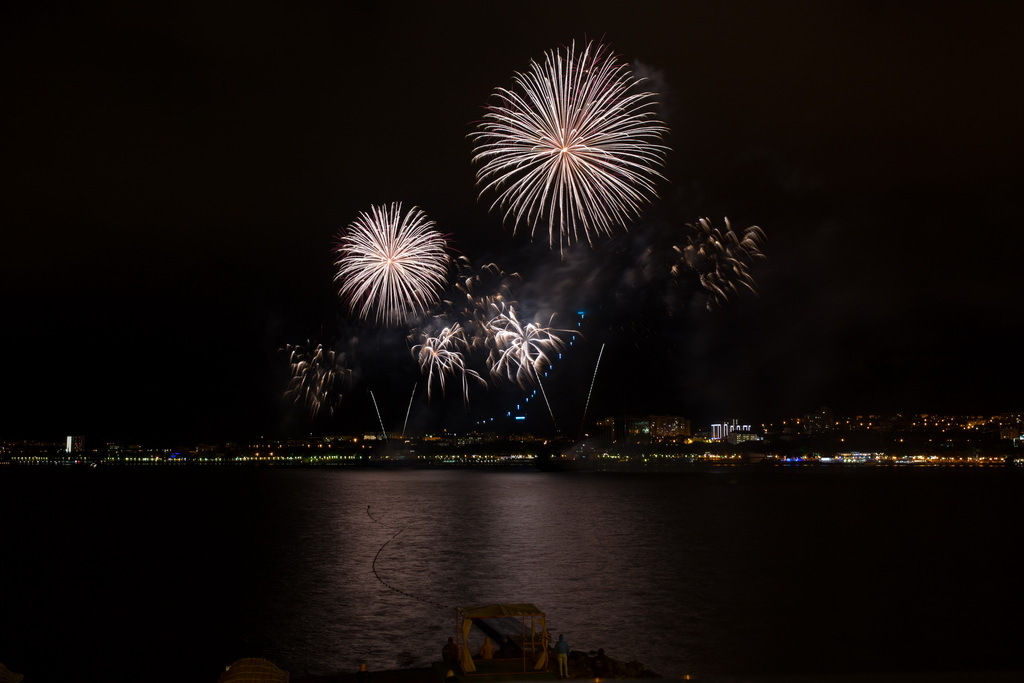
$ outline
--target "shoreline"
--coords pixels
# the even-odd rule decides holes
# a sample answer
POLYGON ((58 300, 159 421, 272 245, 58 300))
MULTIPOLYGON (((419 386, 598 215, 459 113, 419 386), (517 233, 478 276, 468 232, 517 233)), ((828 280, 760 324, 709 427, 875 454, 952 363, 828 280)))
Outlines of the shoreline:
MULTIPOLYGON (((444 683, 447 666, 442 662, 435 662, 426 667, 374 671, 368 671, 364 678, 358 671, 330 675, 290 677, 291 683, 444 683)), ((599 674, 595 671, 596 654, 574 650, 569 653, 569 679, 591 680, 606 679, 628 680, 649 679, 661 679, 661 675, 650 670, 638 661, 625 662, 605 656, 605 670, 599 674)), ((456 677, 460 683, 477 679, 485 682, 522 680, 527 681, 548 681, 557 679, 557 674, 550 667, 545 671, 521 675, 511 674, 465 675, 457 672, 456 677)), ((551 661, 555 660, 552 653, 551 661)))
MULTIPOLYGON (((1005 683, 1020 681, 1022 671, 936 671, 932 672, 892 672, 872 673, 820 674, 721 676, 681 676, 676 680, 699 680, 708 683, 934 683, 1005 683)), ((367 683, 440 683, 441 679, 435 667, 368 672, 367 683)), ((290 677, 290 683, 361 683, 357 672, 322 676, 290 677)), ((555 679, 555 674, 549 673, 529 678, 501 677, 503 681, 535 680, 544 681, 555 679)), ((597 681, 591 672, 570 671, 569 679, 597 681)), ((497 677, 487 676, 481 678, 489 683, 494 683, 497 677)), ((639 679, 608 676, 607 679, 634 680, 639 679)), ((655 674, 640 679, 663 678, 655 674)), ((460 683, 467 678, 459 676, 460 683)))
MULTIPOLYGON (((379 671, 369 671, 366 680, 370 683, 438 683, 434 667, 424 667, 412 669, 399 669, 379 671)), ((360 679, 359 671, 320 676, 290 677, 290 683, 359 683, 360 679)))

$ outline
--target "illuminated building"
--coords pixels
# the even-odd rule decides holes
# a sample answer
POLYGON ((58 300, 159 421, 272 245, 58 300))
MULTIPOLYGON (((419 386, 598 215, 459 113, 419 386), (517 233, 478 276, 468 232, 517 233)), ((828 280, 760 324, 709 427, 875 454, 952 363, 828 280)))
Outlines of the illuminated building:
POLYGON ((746 442, 757 441, 762 441, 763 437, 758 433, 753 432, 749 430, 737 430, 730 432, 726 438, 727 442, 733 445, 746 442))
POLYGON ((836 421, 834 415, 831 410, 825 407, 821 407, 816 411, 812 413, 808 413, 804 415, 803 429, 805 434, 820 434, 830 432, 834 430, 836 426, 836 421))
POLYGON ((596 422, 596 435, 611 442, 633 445, 645 445, 655 443, 678 442, 691 436, 690 421, 682 417, 667 415, 656 415, 652 416, 633 416, 609 417, 596 422))
POLYGON ((656 415, 650 417, 650 429, 651 435, 657 442, 678 442, 691 436, 691 425, 689 420, 678 416, 664 415, 656 415))
POLYGON ((727 440, 730 434, 737 431, 744 432, 751 432, 751 425, 742 425, 738 423, 738 420, 734 419, 730 422, 722 423, 716 423, 711 425, 712 431, 712 439, 719 441, 723 441, 727 440))

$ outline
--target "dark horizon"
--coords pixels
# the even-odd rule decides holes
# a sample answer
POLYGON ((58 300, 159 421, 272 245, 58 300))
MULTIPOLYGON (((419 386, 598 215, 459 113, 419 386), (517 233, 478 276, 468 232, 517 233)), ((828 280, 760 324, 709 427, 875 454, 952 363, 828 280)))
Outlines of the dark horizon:
MULTIPOLYGON (((837 2, 693 2, 656 4, 634 12, 614 2, 572 6, 385 3, 350 10, 329 3, 284 9, 261 3, 221 7, 60 4, 3 9, 6 150, 0 284, 7 294, 1 346, 7 399, 0 435, 33 438, 52 430, 193 442, 225 440, 232 435, 380 429, 371 390, 387 426, 402 424, 415 385, 410 426, 462 425, 508 412, 525 393, 506 386, 428 402, 403 329, 382 331, 348 316, 336 295, 331 250, 339 231, 370 205, 398 201, 423 208, 461 255, 523 274, 522 301, 532 315, 569 327, 583 310, 582 335, 545 384, 560 430, 577 430, 600 348, 605 347, 586 418, 633 412, 679 414, 696 421, 769 421, 829 407, 838 415, 905 412, 994 414, 1021 411, 1019 254, 1024 253, 1021 119, 1019 33, 1024 7, 1001 2, 837 2), (658 197, 626 231, 561 254, 512 231, 476 192, 469 135, 493 92, 549 50, 590 39, 603 42, 644 77, 658 96, 670 151, 658 197), (758 289, 710 311, 693 280, 672 281, 653 267, 684 239, 684 225, 703 217, 766 230, 765 259, 751 268, 758 289), (286 404, 287 345, 359 336, 356 380, 328 426, 286 404)), ((530 401, 530 421, 551 423, 542 400, 530 401)))
MULTIPOLYGON (((868 412, 846 415, 830 411, 826 405, 815 410, 770 421, 729 418, 720 421, 760 436, 769 447, 800 444, 827 448, 827 444, 862 450, 881 447, 885 450, 930 447, 967 447, 984 443, 1015 451, 1020 443, 1011 435, 1024 429, 1021 412, 942 414, 918 412, 902 413, 868 412), (977 418, 987 421, 981 427, 971 426, 977 418), (935 418, 951 418, 940 426, 935 418), (939 443, 933 444, 930 437, 938 437, 939 443), (1009 436, 1003 433, 1004 428, 1011 431, 1009 436), (876 426, 864 426, 865 421, 876 426), (822 419, 835 421, 821 423, 822 419)), ((554 430, 550 425, 508 418, 493 424, 465 424, 435 429, 387 425, 387 439, 380 444, 415 442, 426 437, 496 434, 500 443, 506 437, 525 437, 538 442, 566 445, 606 441, 635 448, 644 445, 623 435, 609 438, 607 430, 612 427, 596 425, 597 420, 615 419, 617 431, 623 428, 621 420, 659 418, 681 418, 687 421, 694 446, 710 435, 718 422, 695 421, 684 415, 662 413, 622 413, 589 420, 586 430, 554 430)), ((35 435, 0 436, 0 445, 15 446, 18 442, 60 445, 70 437, 83 439, 77 447, 88 451, 99 451, 105 446, 137 446, 145 449, 178 450, 199 446, 235 444, 240 446, 261 443, 319 441, 369 434, 382 435, 379 422, 366 429, 332 430, 321 419, 314 429, 298 432, 236 434, 214 439, 151 435, 125 437, 94 432, 56 433, 52 431, 35 435)), ((656 440, 650 442, 682 447, 676 439, 656 440)), ((761 441, 744 442, 739 445, 749 447, 761 441)), ((718 446, 729 445, 724 441, 713 441, 718 446)))

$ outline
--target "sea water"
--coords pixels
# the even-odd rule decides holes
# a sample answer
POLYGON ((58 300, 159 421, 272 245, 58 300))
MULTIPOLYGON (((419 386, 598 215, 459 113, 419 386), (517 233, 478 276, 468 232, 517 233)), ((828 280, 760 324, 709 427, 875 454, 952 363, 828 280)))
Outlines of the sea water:
POLYGON ((0 471, 0 661, 38 683, 93 679, 111 681, 214 681, 226 665, 243 656, 266 656, 295 677, 351 672, 363 661, 373 670, 427 666, 455 632, 455 606, 530 601, 546 612, 552 634, 564 633, 572 648, 640 662, 664 676, 1024 670, 1021 619, 1022 473, 1014 470, 853 468, 733 469, 683 474, 548 473, 524 471, 102 467, 94 469, 6 468, 0 471))

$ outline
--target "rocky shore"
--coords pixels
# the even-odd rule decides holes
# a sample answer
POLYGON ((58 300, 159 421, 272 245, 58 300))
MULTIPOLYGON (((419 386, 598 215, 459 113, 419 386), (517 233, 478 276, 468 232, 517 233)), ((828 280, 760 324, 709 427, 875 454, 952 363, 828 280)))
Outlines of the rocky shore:
POLYGON ((569 651, 569 678, 602 678, 625 679, 662 678, 659 674, 648 669, 639 661, 632 661, 624 662, 604 655, 603 649, 596 652, 569 651))
POLYGON ((326 676, 298 677, 291 677, 291 683, 438 683, 438 678, 435 669, 430 667, 381 671, 371 671, 365 678, 360 676, 358 672, 345 673, 326 676))
MULTIPOLYGON (((641 662, 635 661, 624 662, 604 655, 601 651, 595 652, 571 651, 569 655, 569 679, 628 679, 661 678, 660 675, 646 668, 641 662)), ((439 665, 429 667, 381 671, 371 671, 361 677, 357 671, 327 676, 291 677, 291 683, 442 683, 445 673, 439 665)), ((537 675, 541 679, 555 678, 556 674, 553 670, 546 675, 537 675)), ((512 679, 516 677, 511 675, 505 677, 487 676, 488 681, 500 678, 512 679)), ((554 655, 551 659, 553 668, 554 655)))

